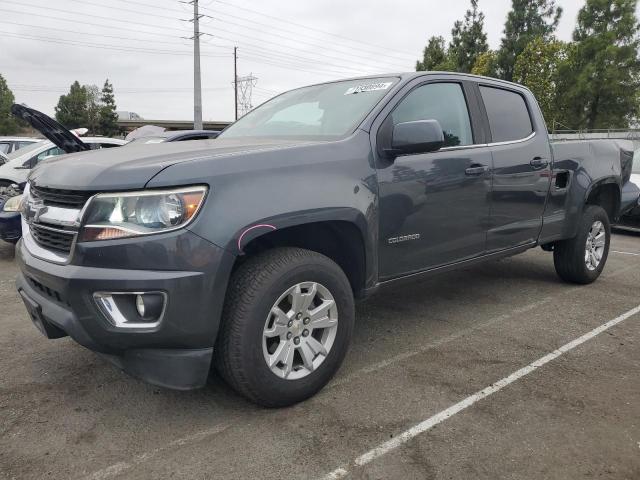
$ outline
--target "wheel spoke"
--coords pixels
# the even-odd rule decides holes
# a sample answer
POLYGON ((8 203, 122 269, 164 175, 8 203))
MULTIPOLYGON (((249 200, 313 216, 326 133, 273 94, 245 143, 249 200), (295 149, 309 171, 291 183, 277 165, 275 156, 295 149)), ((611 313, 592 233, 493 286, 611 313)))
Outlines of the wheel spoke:
POLYGON ((320 329, 329 328, 337 325, 337 320, 331 318, 327 316, 324 316, 311 321, 310 326, 314 329, 320 329))
POLYGON ((594 252, 595 257, 598 262, 602 259, 603 254, 603 250, 601 249, 595 249, 594 252))
POLYGON ((314 355, 321 354, 325 356, 327 355, 327 352, 324 346, 313 337, 309 336, 307 339, 307 344, 310 348, 314 355))
POLYGON ((595 245, 598 247, 603 247, 605 246, 606 238, 605 232, 600 232, 599 234, 595 236, 595 245))
POLYGON ((307 370, 312 371, 314 370, 313 360, 315 356, 313 351, 306 341, 301 344, 299 351, 304 365, 307 370))
POLYGON ((328 312, 335 303, 333 300, 324 300, 324 302, 313 310, 309 312, 312 323, 313 322, 328 316, 328 312))
POLYGON ((283 336, 287 331, 287 323, 289 319, 285 313, 277 306, 272 309, 271 313, 275 316, 273 326, 270 328, 265 330, 264 335, 269 338, 272 338, 278 336, 283 336))
POLYGON ((592 251, 590 254, 591 264, 593 268, 596 268, 598 264, 598 260, 597 260, 595 255, 592 251))
POLYGON ((292 297, 292 309, 294 313, 300 312, 304 303, 304 297, 302 293, 302 289, 300 284, 296 285, 291 293, 292 297))
POLYGON ((303 300, 302 305, 300 310, 303 312, 307 311, 311 305, 317 293, 317 284, 313 283, 309 290, 308 294, 303 295, 303 300))

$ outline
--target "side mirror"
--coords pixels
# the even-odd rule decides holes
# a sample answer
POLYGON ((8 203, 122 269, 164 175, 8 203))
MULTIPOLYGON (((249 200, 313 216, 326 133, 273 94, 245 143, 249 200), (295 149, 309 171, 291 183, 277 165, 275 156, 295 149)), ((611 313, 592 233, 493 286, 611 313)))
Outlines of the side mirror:
POLYGON ((396 124, 393 129, 391 144, 391 149, 386 152, 395 156, 405 154, 426 153, 436 151, 443 147, 445 143, 444 133, 438 121, 436 120, 420 120, 396 124))

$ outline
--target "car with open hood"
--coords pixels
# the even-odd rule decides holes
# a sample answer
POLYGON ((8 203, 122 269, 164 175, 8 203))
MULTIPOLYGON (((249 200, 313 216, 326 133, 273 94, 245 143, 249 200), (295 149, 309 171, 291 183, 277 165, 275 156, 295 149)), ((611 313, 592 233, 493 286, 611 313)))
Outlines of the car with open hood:
POLYGON ((606 265, 611 239, 610 224, 634 205, 621 194, 630 179, 634 150, 630 141, 604 140, 550 142, 542 113, 531 91, 517 84, 461 73, 413 72, 322 83, 286 92, 264 103, 224 130, 216 140, 139 145, 66 155, 41 163, 30 174, 23 201, 23 237, 16 248, 17 288, 32 322, 48 338, 70 337, 109 360, 128 373, 153 384, 180 390, 205 386, 212 367, 236 390, 254 402, 271 407, 290 405, 312 396, 332 378, 344 360, 354 327, 354 300, 403 282, 521 253, 538 246, 552 253, 555 270, 562 280, 582 285, 596 281, 606 265))
POLYGON ((25 182, 31 169, 45 159, 55 157, 67 153, 116 147, 126 144, 126 140, 104 137, 84 137, 80 139, 77 135, 46 115, 31 108, 15 104, 12 108, 12 114, 30 123, 34 129, 38 130, 47 140, 42 140, 15 151, 9 155, 6 163, 0 166, 0 186, 8 186, 12 184, 19 184, 25 182))
POLYGON ((126 143, 122 140, 102 137, 88 137, 80 139, 78 135, 86 132, 86 129, 68 130, 45 114, 21 105, 13 105, 12 113, 28 122, 49 140, 38 140, 30 145, 16 151, 10 155, 6 164, 0 166, 0 198, 2 205, 0 205, 0 239, 14 244, 21 238, 20 212, 22 192, 30 170, 44 160, 68 153, 120 146, 126 143))

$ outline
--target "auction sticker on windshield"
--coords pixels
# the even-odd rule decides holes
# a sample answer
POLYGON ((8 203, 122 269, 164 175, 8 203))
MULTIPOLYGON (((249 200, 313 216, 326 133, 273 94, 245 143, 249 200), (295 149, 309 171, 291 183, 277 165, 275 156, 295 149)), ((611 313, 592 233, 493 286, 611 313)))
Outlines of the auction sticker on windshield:
POLYGON ((394 82, 379 82, 375 83, 362 85, 351 87, 346 91, 344 95, 356 94, 361 93, 388 89, 394 82))

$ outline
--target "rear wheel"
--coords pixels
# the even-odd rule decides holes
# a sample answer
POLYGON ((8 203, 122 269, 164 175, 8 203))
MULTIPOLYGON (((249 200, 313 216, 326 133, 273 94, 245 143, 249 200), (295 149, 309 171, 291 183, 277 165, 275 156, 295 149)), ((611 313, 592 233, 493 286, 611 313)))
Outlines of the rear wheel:
POLYGON ((588 205, 585 209, 577 234, 574 238, 556 243, 554 249, 554 265, 559 276, 565 281, 574 283, 587 284, 596 280, 603 270, 607 260, 610 243, 611 229, 607 213, 601 206, 588 205))
POLYGON ((222 322, 215 350, 217 370, 234 389, 252 401, 267 407, 279 407, 294 404, 312 396, 330 380, 344 359, 353 329, 354 317, 353 294, 348 280, 338 265, 328 258, 315 252, 296 248, 279 248, 262 253, 249 259, 234 272, 230 281, 222 322))

